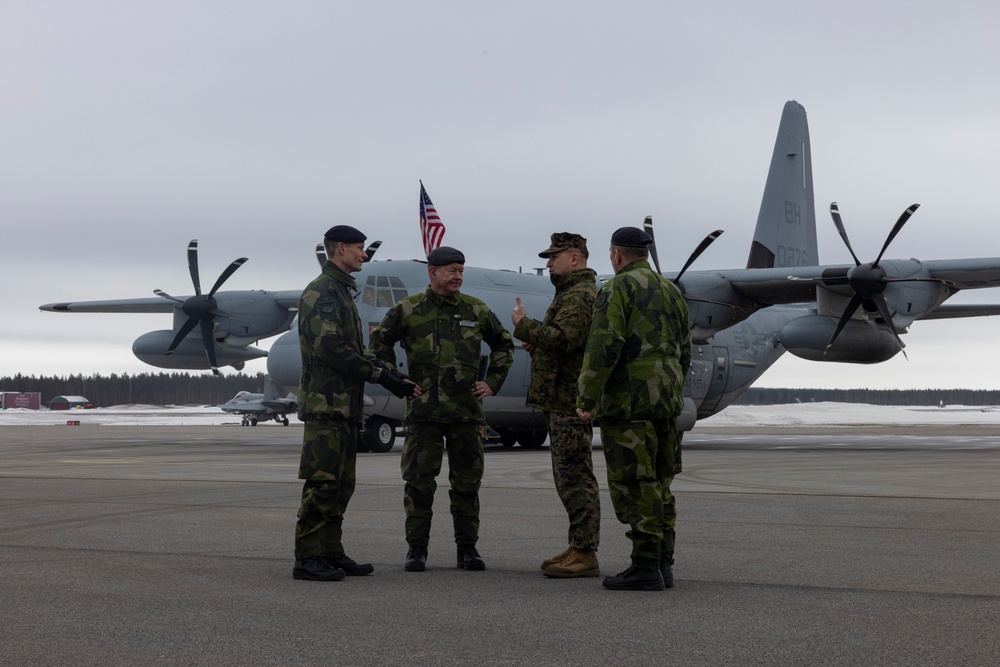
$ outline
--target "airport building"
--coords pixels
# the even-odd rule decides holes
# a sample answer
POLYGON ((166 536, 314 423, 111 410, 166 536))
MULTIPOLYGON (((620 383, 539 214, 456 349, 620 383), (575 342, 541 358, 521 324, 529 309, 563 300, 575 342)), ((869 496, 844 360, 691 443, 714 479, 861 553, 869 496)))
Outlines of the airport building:
POLYGON ((49 410, 89 409, 94 407, 87 398, 80 396, 58 396, 49 401, 49 410))

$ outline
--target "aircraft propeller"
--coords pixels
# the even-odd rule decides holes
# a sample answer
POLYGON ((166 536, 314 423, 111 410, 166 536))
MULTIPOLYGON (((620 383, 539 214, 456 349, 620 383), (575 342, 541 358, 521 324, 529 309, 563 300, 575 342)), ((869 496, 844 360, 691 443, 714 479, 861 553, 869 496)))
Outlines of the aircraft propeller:
POLYGON ((678 274, 673 280, 674 284, 679 284, 680 278, 698 257, 722 234, 724 230, 716 230, 704 238, 692 253, 678 274))
POLYGON ((175 336, 165 354, 170 355, 182 341, 196 326, 200 326, 201 336, 212 371, 216 375, 220 375, 217 364, 217 358, 213 333, 213 320, 220 316, 232 319, 230 315, 218 309, 214 295, 225 282, 249 258, 243 257, 234 261, 222 272, 210 291, 206 294, 202 294, 198 266, 198 244, 197 239, 190 241, 187 252, 189 269, 196 295, 183 300, 172 296, 158 289, 154 289, 154 293, 166 299, 182 304, 181 309, 188 317, 175 336))
POLYGON ((657 274, 661 273, 656 247, 652 221, 652 216, 646 216, 643 223, 644 230, 653 240, 649 247, 649 254, 653 261, 657 274))
MULTIPOLYGON (((674 284, 679 284, 680 278, 693 263, 723 232, 723 230, 716 230, 704 238, 689 257, 678 274, 673 280, 674 284)), ((653 242, 649 247, 649 253, 657 273, 661 273, 656 247, 652 220, 652 216, 646 216, 643 223, 643 229, 649 235, 653 242)))
MULTIPOLYGON (((316 247, 315 251, 318 262, 321 268, 327 263, 327 257, 323 243, 318 243, 316 247)), ((365 250, 367 257, 364 261, 365 262, 371 261, 371 259, 382 243, 379 239, 371 243, 365 250)))
POLYGON ((830 207, 830 212, 837 230, 857 265, 847 271, 846 280, 854 292, 833 333, 826 349, 831 347, 859 306, 865 305, 866 310, 878 312, 902 350, 905 346, 894 325, 883 293, 890 282, 927 281, 924 279, 888 278, 884 269, 878 265, 889 245, 920 205, 914 203, 904 211, 895 223, 874 262, 864 264, 859 260, 852 247, 842 221, 837 203, 833 202, 830 207))

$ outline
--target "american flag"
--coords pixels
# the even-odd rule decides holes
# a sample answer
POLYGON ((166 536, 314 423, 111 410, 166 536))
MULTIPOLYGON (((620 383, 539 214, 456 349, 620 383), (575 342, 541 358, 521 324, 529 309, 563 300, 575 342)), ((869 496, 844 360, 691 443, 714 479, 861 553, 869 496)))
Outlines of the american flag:
POLYGON ((432 251, 440 246, 445 232, 445 228, 421 182, 420 185, 420 227, 426 256, 432 251))

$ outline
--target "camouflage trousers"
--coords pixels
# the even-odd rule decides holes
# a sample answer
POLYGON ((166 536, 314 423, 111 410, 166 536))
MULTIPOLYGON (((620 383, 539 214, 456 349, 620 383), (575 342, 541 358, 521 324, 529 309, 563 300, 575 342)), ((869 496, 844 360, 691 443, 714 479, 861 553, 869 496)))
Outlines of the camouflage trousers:
POLYGON ((343 517, 356 486, 356 465, 359 425, 354 423, 323 422, 321 426, 314 422, 306 422, 298 477, 305 480, 295 531, 295 557, 302 559, 327 554, 344 554, 342 539, 343 517))
POLYGON ((426 546, 429 542, 434 496, 445 450, 448 456, 450 509, 453 519, 455 540, 457 544, 475 545, 478 541, 480 504, 478 494, 484 471, 484 456, 479 425, 475 423, 450 423, 417 422, 408 424, 408 431, 404 442, 401 463, 402 476, 405 482, 404 490, 405 530, 407 543, 412 546, 426 546))
POLYGON ((601 424, 601 441, 607 464, 608 481, 611 499, 618 519, 631 527, 626 534, 632 542, 632 561, 635 566, 645 568, 658 566, 661 561, 673 564, 676 516, 675 500, 670 490, 672 479, 681 469, 681 443, 675 419, 601 424))
POLYGON ((582 422, 575 413, 546 412, 545 416, 548 428, 554 481, 558 495, 569 517, 568 545, 580 550, 598 549, 600 536, 600 508, 599 487, 594 473, 592 460, 593 430, 591 424, 582 422))

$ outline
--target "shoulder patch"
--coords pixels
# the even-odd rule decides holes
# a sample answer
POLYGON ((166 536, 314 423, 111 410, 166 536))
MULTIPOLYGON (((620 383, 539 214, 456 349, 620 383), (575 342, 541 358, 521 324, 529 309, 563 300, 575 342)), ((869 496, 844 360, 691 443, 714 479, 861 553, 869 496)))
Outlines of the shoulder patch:
POLYGON ((608 290, 602 288, 598 293, 594 305, 594 309, 600 309, 605 307, 609 298, 608 294, 608 290))

